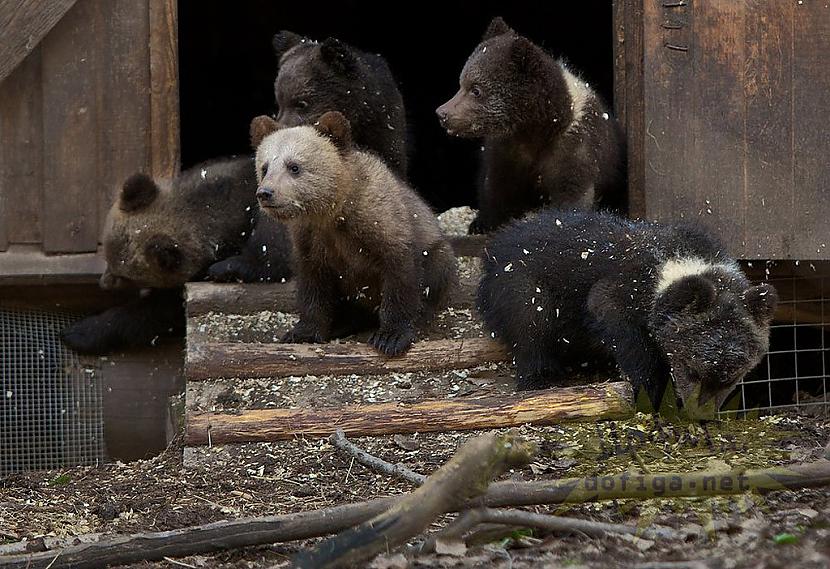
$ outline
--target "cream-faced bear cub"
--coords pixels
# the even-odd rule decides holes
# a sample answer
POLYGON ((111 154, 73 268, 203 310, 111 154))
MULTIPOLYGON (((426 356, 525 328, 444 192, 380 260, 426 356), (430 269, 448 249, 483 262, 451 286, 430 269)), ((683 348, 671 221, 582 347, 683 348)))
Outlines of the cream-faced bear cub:
POLYGON ((270 117, 260 116, 251 121, 251 141, 255 148, 259 187, 256 193, 261 209, 287 226, 293 242, 300 322, 282 339, 287 342, 323 342, 377 326, 368 343, 386 356, 404 353, 416 338, 416 324, 433 315, 445 302, 457 279, 456 260, 429 207, 376 156, 353 147, 349 122, 339 111, 325 113, 315 125, 281 129, 270 117))
POLYGON ((517 368, 517 388, 536 389, 552 385, 567 375, 567 367, 579 369, 584 363, 603 359, 615 363, 638 391, 644 391, 658 410, 669 380, 690 417, 703 418, 717 411, 733 388, 761 359, 768 347, 769 328, 777 303, 777 292, 768 284, 752 285, 716 238, 699 228, 628 220, 605 213, 546 210, 510 225, 495 234, 484 256, 484 272, 478 295, 478 306, 489 329, 510 348, 517 368))
POLYGON ((554 59, 541 48, 513 30, 500 18, 495 18, 462 69, 458 93, 437 109, 439 120, 450 135, 484 139, 483 174, 480 178, 478 215, 470 226, 470 233, 485 233, 542 206, 585 209, 622 209, 625 201, 622 172, 624 145, 617 123, 597 93, 562 61, 554 59))

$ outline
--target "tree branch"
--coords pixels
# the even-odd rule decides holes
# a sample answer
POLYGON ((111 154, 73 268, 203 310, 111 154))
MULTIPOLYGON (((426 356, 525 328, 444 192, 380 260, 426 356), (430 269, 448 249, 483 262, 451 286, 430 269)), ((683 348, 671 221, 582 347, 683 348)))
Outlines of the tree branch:
POLYGON ((393 464, 370 454, 355 445, 347 439, 342 429, 338 428, 334 434, 329 438, 330 442, 337 448, 354 457, 356 461, 367 467, 392 476, 405 479, 418 486, 422 485, 427 479, 427 477, 411 470, 401 463, 393 464))
POLYGON ((317 569, 356 566, 380 553, 391 550, 422 532, 439 516, 456 508, 486 491, 492 479, 511 466, 527 464, 536 448, 514 435, 485 434, 467 441, 451 459, 427 479, 422 486, 399 500, 387 511, 318 545, 314 550, 296 555, 293 567, 305 569, 317 569))

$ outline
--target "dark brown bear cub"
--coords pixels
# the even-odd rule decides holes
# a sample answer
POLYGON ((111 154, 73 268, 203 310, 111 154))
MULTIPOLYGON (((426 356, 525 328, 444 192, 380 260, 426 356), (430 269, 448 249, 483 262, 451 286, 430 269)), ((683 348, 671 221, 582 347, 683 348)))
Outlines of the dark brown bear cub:
POLYGON ((158 338, 181 333, 184 329, 184 313, 181 288, 186 282, 217 274, 249 282, 280 280, 290 277, 290 245, 285 227, 259 212, 253 195, 257 184, 254 162, 250 156, 205 162, 183 172, 171 181, 157 183, 145 174, 135 174, 126 181, 107 218, 104 230, 103 247, 107 265, 99 283, 103 289, 134 289, 135 300, 77 322, 63 332, 64 343, 78 352, 100 354, 129 347, 150 345, 158 338))
POLYGON ((353 142, 359 148, 376 153, 403 180, 407 174, 406 133, 406 120, 403 100, 389 66, 382 56, 361 51, 335 38, 328 38, 321 42, 316 42, 289 31, 281 31, 274 36, 273 45, 279 61, 279 69, 275 84, 275 92, 278 108, 277 122, 280 128, 314 124, 326 111, 339 111, 350 121, 353 142))
POLYGON ((457 279, 456 260, 429 207, 376 156, 353 148, 348 120, 339 112, 324 113, 316 125, 282 129, 269 117, 257 117, 251 124, 252 144, 257 147, 256 160, 259 183, 257 197, 263 211, 286 224, 293 240, 300 320, 283 340, 289 342, 323 342, 377 325, 369 343, 383 354, 396 355, 408 350, 416 336, 416 324, 434 314, 445 302, 457 279))
POLYGON ((483 173, 479 190, 479 214, 470 227, 470 233, 486 233, 531 210, 546 206, 583 209, 618 208, 624 205, 624 192, 620 184, 623 144, 617 123, 597 94, 562 62, 554 59, 529 40, 517 34, 500 18, 495 18, 461 71, 459 92, 436 110, 440 121, 450 134, 465 137, 484 138, 483 173))

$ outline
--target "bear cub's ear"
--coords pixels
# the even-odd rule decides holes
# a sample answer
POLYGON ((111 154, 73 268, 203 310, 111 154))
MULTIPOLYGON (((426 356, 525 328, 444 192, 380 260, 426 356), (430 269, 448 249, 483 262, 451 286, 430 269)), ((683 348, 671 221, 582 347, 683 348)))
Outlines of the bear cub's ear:
POLYGON ((745 291, 743 296, 744 304, 751 315, 760 324, 767 324, 771 322, 778 303, 778 295, 776 289, 771 285, 764 283, 749 288, 745 291))
POLYGON ((291 31, 283 30, 274 35, 272 41, 272 45, 276 56, 278 60, 291 49, 303 41, 303 37, 291 31))
POLYGON ((501 16, 497 16, 492 19, 481 40, 484 41, 497 36, 507 34, 515 34, 514 30, 507 24, 501 16))
POLYGON ((349 47, 338 39, 329 37, 320 44, 320 54, 322 58, 328 65, 332 69, 343 76, 350 77, 355 76, 358 66, 358 62, 354 53, 349 47))
POLYGON ((337 111, 328 111, 322 115, 314 126, 316 130, 331 140, 342 154, 346 154, 350 151, 352 143, 351 138, 351 128, 348 119, 341 113, 337 111))
POLYGON ((250 125, 250 135, 251 145, 254 150, 258 148, 264 138, 279 129, 277 122, 271 117, 265 115, 261 115, 254 118, 250 125))
POLYGON ((134 212, 142 209, 150 205, 156 198, 159 192, 158 187, 152 179, 145 174, 137 173, 129 177, 125 182, 122 188, 119 200, 119 208, 125 212, 134 212))
POLYGON ((673 283, 660 294, 658 298, 656 308, 660 311, 670 314, 676 313, 684 310, 693 313, 703 313, 714 306, 717 294, 714 285, 707 279, 701 276, 694 275, 685 277, 673 283))

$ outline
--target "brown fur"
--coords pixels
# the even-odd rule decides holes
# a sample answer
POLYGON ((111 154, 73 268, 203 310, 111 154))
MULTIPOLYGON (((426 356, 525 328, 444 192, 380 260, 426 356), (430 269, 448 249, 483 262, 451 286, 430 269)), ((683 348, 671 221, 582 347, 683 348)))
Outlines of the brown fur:
MULTIPOLYGON (((398 179, 379 158, 351 147, 349 123, 340 113, 332 112, 322 116, 315 127, 304 126, 278 130, 266 137, 258 147, 256 160, 260 186, 257 196, 264 211, 286 224, 293 239, 302 319, 285 339, 294 342, 321 342, 370 326, 375 319, 379 327, 369 342, 383 353, 394 355, 407 350, 414 339, 416 322, 432 315, 444 302, 457 277, 455 259, 429 208, 410 187, 398 179)), ((252 126, 263 124, 256 118, 252 126)))
POLYGON ((451 135, 484 139, 483 170, 479 191, 479 213, 469 230, 474 233, 488 232, 535 209, 545 206, 586 209, 597 207, 622 209, 624 200, 621 174, 623 143, 615 120, 597 94, 562 62, 554 59, 529 40, 517 34, 499 17, 491 22, 482 41, 470 56, 461 73, 459 92, 437 109, 439 120, 451 135))

